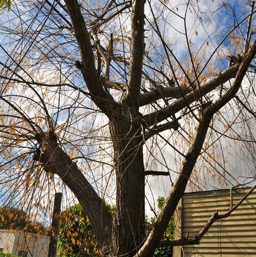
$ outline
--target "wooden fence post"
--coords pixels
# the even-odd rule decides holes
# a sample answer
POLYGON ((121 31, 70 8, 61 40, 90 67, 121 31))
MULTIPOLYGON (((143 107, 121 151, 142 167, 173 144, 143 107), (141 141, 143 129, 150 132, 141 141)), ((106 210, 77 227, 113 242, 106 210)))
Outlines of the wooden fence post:
POLYGON ((56 193, 55 195, 53 212, 51 228, 52 228, 50 236, 49 249, 48 253, 48 257, 56 257, 57 247, 57 243, 59 227, 59 218, 61 209, 61 205, 62 193, 56 193))

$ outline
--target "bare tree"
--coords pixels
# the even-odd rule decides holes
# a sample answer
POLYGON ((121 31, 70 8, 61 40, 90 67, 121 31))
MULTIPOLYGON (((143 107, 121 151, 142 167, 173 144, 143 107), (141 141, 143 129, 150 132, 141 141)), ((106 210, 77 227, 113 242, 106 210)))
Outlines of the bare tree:
MULTIPOLYGON (((76 197, 89 219, 104 256, 126 256, 147 257, 152 256, 161 239, 171 217, 189 182, 200 187, 194 179, 200 167, 200 176, 210 176, 206 170, 218 175, 229 187, 239 181, 225 165, 226 156, 222 148, 221 155, 215 151, 223 138, 236 142, 241 142, 244 147, 251 147, 255 142, 252 129, 254 125, 251 119, 255 119, 255 110, 251 104, 255 95, 254 84, 256 43, 253 19, 255 15, 255 1, 239 1, 233 5, 213 0, 210 7, 206 1, 157 1, 153 0, 109 1, 46 0, 42 1, 14 1, 10 12, 1 9, 0 45, 1 111, 0 138, 2 200, 18 202, 39 212, 43 211, 50 192, 63 183, 76 197), (158 175, 168 175, 170 190, 164 207, 157 217, 152 231, 145 236, 145 203, 148 198, 146 175, 158 175), (114 216, 109 213, 105 200, 115 199, 116 209, 114 216), (236 121, 241 122, 248 133, 239 135, 236 121)), ((178 245, 170 240, 169 245, 178 245)))

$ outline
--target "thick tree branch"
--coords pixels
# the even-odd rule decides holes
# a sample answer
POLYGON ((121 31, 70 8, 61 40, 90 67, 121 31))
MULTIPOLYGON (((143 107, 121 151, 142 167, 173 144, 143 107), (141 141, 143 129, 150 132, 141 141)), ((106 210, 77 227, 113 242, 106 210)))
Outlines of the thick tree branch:
POLYGON ((229 102, 235 95, 241 86, 242 81, 249 67, 251 62, 255 56, 256 54, 256 40, 254 43, 239 65, 239 68, 236 74, 236 76, 232 86, 227 92, 227 93, 222 96, 212 107, 212 111, 216 113, 216 112, 229 102))
POLYGON ((151 91, 140 95, 139 98, 139 106, 143 106, 154 102, 164 97, 169 98, 167 97, 176 98, 181 98, 182 96, 187 94, 192 91, 191 88, 187 87, 166 87, 159 85, 160 88, 161 86, 161 95, 158 89, 151 90, 151 91))
POLYGON ((145 175, 161 176, 168 176, 171 174, 167 171, 159 171, 151 170, 147 170, 146 172, 145 170, 145 175))
MULTIPOLYGON (((196 90, 187 94, 182 98, 176 100, 175 102, 168 106, 152 113, 144 116, 147 125, 150 126, 156 124, 173 115, 185 107, 190 105, 192 103, 198 99, 198 96, 203 96, 210 92, 216 88, 220 85, 235 77, 239 67, 239 64, 236 64, 218 75, 210 80, 200 87, 200 91, 199 89, 194 89, 196 90)), ((160 96, 159 99, 161 98, 160 96)), ((158 99, 153 99, 156 100, 158 99)))
POLYGON ((134 106, 137 107, 138 105, 138 99, 140 90, 142 73, 143 62, 144 50, 144 8, 145 0, 132 0, 132 12, 131 16, 132 24, 132 33, 131 42, 130 49, 131 47, 130 64, 130 73, 129 77, 128 86, 129 87, 131 100, 134 106))
POLYGON ((107 115, 111 114, 111 106, 115 103, 110 94, 105 91, 101 83, 100 77, 99 77, 95 68, 94 57, 90 40, 89 34, 86 27, 84 19, 81 13, 80 7, 77 0, 65 0, 66 5, 72 22, 75 34, 79 47, 82 62, 80 68, 85 81, 90 92, 93 100, 102 111, 107 115))
POLYGON ((145 141, 146 141, 153 136, 162 132, 168 129, 172 129, 177 130, 179 127, 180 126, 178 120, 177 119, 158 126, 154 126, 153 128, 149 129, 147 133, 145 135, 145 141))
POLYGON ((86 179, 78 167, 61 148, 58 144, 56 137, 53 135, 44 136, 38 135, 38 140, 40 143, 42 152, 38 152, 34 157, 34 160, 41 162, 45 171, 50 173, 57 174, 76 196, 78 200, 81 204, 87 216, 88 216, 94 232, 99 243, 100 243, 104 250, 109 251, 108 247, 112 244, 108 241, 111 240, 111 232, 112 218, 104 202, 97 194, 91 185, 86 179))
POLYGON ((177 206, 179 201, 183 195, 188 181, 193 170, 195 164, 202 148, 213 113, 209 111, 209 106, 203 111, 203 115, 200 123, 194 140, 186 156, 181 169, 180 174, 177 180, 173 189, 170 193, 166 201, 165 205, 156 220, 153 228, 143 245, 136 255, 136 257, 147 257, 152 255, 155 249, 158 245, 171 217, 173 214, 177 206))
MULTIPOLYGON (((239 88, 246 72, 251 62, 255 56, 256 52, 256 43, 255 41, 251 48, 244 58, 242 62, 236 64, 217 76, 212 79, 208 82, 207 82, 198 89, 185 95, 184 97, 177 100, 172 104, 162 109, 152 113, 144 116, 145 123, 149 126, 156 124, 161 121, 173 115, 185 107, 197 100, 199 95, 203 96, 210 92, 216 88, 220 85, 226 82, 232 78, 235 78, 232 88, 220 99, 216 103, 212 108, 216 109, 212 111, 215 112, 226 104, 235 94, 239 88)), ((158 94, 159 99, 162 97, 158 94)), ((153 99, 156 100, 156 97, 153 99)))
POLYGON ((125 84, 121 83, 108 80, 109 79, 102 78, 102 81, 105 88, 109 88, 118 90, 123 92, 127 92, 128 90, 128 86, 125 84))

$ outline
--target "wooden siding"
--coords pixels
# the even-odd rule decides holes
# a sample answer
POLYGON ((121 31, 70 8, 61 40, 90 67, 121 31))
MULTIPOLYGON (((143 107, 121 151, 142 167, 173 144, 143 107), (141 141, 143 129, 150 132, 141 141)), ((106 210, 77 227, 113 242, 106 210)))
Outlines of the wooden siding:
MULTIPOLYGON (((205 235, 199 245, 186 246, 180 247, 174 247, 173 256, 178 257, 238 257, 245 256, 256 257, 256 190, 249 195, 249 196, 229 217, 215 222, 213 225, 205 235)), ((194 238, 205 225, 214 212, 217 211, 221 214, 229 210, 231 206, 234 206, 251 188, 244 188, 242 189, 212 191, 193 193, 186 193, 179 205, 175 214, 174 223, 174 239, 187 238, 194 238)))

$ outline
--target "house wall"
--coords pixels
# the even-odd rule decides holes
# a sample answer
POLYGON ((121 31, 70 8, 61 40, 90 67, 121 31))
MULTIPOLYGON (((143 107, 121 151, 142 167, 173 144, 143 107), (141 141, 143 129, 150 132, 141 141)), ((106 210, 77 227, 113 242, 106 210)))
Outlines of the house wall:
POLYGON ((13 249, 15 240, 15 236, 14 233, 11 232, 7 230, 0 230, 0 246, 1 252, 4 252, 13 253, 13 249))
POLYGON ((22 231, 16 231, 0 230, 0 248, 3 248, 3 252, 11 253, 16 255, 21 254, 21 251, 24 251, 24 253, 27 253, 26 257, 48 257, 49 237, 40 235, 38 235, 31 233, 25 233, 22 231))
MULTIPOLYGON (((239 257, 243 256, 254 257, 256 256, 256 191, 254 191, 229 217, 215 222, 203 238, 200 244, 196 245, 179 247, 174 247, 173 254, 174 257, 232 257, 239 257)), ((221 214, 229 210, 231 206, 234 206, 251 188, 245 188, 247 189, 226 190, 192 193, 186 193, 179 205, 175 214, 174 221, 175 226, 174 235, 174 239, 187 238, 194 238, 206 224, 215 211, 217 211, 221 214)))

